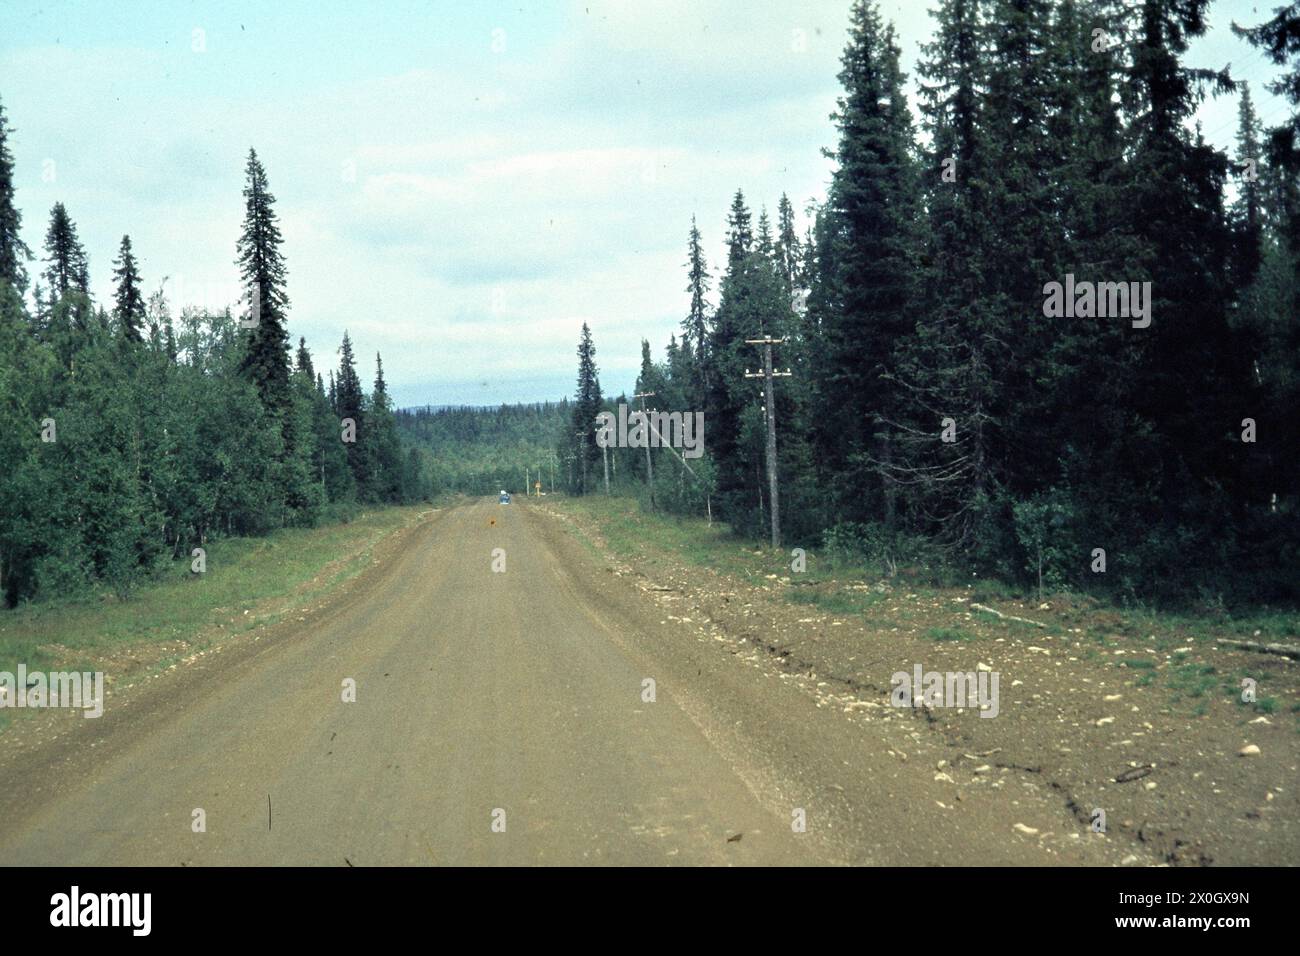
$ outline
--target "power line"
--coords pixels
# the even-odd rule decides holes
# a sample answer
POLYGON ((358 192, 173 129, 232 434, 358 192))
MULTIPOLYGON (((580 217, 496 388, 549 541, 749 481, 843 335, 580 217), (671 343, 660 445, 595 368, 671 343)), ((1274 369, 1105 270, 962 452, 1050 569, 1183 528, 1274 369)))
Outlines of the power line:
POLYGON ((766 335, 760 339, 745 340, 746 344, 763 345, 764 371, 753 373, 746 369, 745 378, 763 378, 766 427, 766 461, 768 473, 771 521, 771 540, 773 548, 779 548, 781 544, 775 415, 773 383, 774 377, 792 377, 792 371, 788 368, 783 372, 773 371, 772 345, 784 343, 784 338, 774 338, 766 335))
MULTIPOLYGON (((655 505, 652 460, 650 450, 650 443, 647 439, 645 444, 647 468, 647 479, 649 488, 650 506, 653 512, 655 505)), ((645 398, 655 396, 656 392, 636 392, 633 397, 641 399, 641 410, 643 422, 650 422, 646 413, 645 398)))

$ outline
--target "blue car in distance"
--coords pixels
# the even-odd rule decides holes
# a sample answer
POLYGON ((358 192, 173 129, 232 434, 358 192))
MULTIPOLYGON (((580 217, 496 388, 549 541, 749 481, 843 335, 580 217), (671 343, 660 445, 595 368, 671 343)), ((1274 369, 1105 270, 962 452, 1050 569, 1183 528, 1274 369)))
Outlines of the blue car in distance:
POLYGON ((499 503, 504 504, 509 504, 511 499, 509 494, 505 490, 501 490, 499 498, 499 503))

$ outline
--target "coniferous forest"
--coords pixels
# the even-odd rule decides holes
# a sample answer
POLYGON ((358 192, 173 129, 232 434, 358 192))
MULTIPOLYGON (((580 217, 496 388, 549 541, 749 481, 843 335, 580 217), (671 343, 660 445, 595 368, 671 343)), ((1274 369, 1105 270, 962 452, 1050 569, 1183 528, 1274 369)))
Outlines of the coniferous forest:
MULTIPOLYGON (((772 528, 760 349, 746 340, 776 337, 774 405, 782 544, 847 548, 891 565, 932 565, 1131 600, 1226 605, 1300 598, 1300 423, 1300 154, 1297 113, 1275 128, 1260 123, 1246 83, 1186 61, 1190 42, 1206 32, 1206 0, 941 0, 917 70, 918 98, 910 103, 898 37, 871 1, 853 3, 828 154, 835 168, 824 198, 800 206, 782 194, 773 213, 740 190, 721 198, 712 228, 727 241, 724 261, 709 262, 702 243, 711 223, 690 221, 683 258, 687 311, 660 361, 644 342, 636 388, 656 409, 705 412, 705 456, 688 466, 670 451, 596 447, 594 416, 637 397, 602 395, 594 334, 584 324, 572 402, 490 410, 394 410, 381 365, 369 390, 357 376, 352 342, 345 334, 334 370, 288 333, 290 278, 267 173, 251 149, 246 162, 243 232, 232 238, 245 296, 236 310, 174 309, 125 234, 112 264, 113 301, 90 297, 90 267, 72 212, 56 203, 41 250, 23 245, 7 117, 0 106, 0 589, 7 603, 99 585, 121 592, 215 534, 253 534, 330 519, 358 503, 405 502, 442 490, 487 493, 533 469, 572 494, 601 491, 607 464, 614 488, 638 490, 655 509, 724 520, 741 536, 767 540, 772 528), (1205 97, 1235 97, 1241 118, 1233 151, 1208 144, 1194 119, 1205 97), (1071 300, 1051 306, 1053 284, 1071 300)), ((1300 105, 1300 6, 1232 28, 1278 65, 1272 91, 1300 105)))
MULTIPOLYGON (((705 411, 707 455, 689 470, 668 450, 609 449, 624 482, 644 487, 651 468, 657 508, 720 518, 753 539, 769 537, 762 379, 762 350, 745 340, 777 336, 775 394, 781 529, 784 546, 831 544, 892 565, 943 565, 1010 580, 1081 589, 1122 601, 1170 601, 1219 609, 1238 602, 1294 601, 1300 593, 1300 143, 1300 4, 1232 28, 1279 67, 1272 90, 1293 105, 1291 117, 1275 129, 1262 126, 1244 81, 1185 62, 1190 42, 1205 33, 1208 2, 1077 0, 941 0, 919 67, 919 102, 908 104, 897 36, 869 0, 857 0, 842 63, 832 182, 800 224, 792 201, 782 194, 774 217, 737 189, 725 214, 726 260, 706 262, 698 223, 691 222, 684 257, 689 309, 659 362, 644 342, 637 387, 659 410, 705 411), (1240 114, 1235 151, 1207 144, 1193 114, 1210 96, 1236 96, 1240 114)), ((572 426, 559 451, 582 464, 570 487, 579 494, 600 489, 604 465, 591 423, 597 412, 634 399, 602 400, 591 333, 583 327, 572 426)))
MULTIPOLYGON (((336 941, 361 893, 374 925, 400 927, 430 907, 424 882, 364 884, 379 867, 849 867, 882 869, 869 898, 907 929, 1043 924, 1040 940, 1150 928, 1244 931, 1283 921, 1272 870, 1300 856, 1300 0, 600 0, 571 3, 357 3, 83 4, 0 2, 0 867, 22 867, 4 906, 16 929, 161 937, 241 924, 336 941), (925 889, 892 871, 926 867, 925 889)), ((766 931, 766 921, 693 886, 683 894, 711 923, 766 931)))
POLYGON ((416 454, 403 451, 380 359, 369 391, 358 377, 352 343, 345 333, 337 370, 319 367, 303 338, 290 342, 288 270, 268 175, 252 149, 246 158, 243 231, 231 238, 245 293, 239 309, 216 313, 187 307, 174 315, 161 283, 152 287, 146 264, 136 260, 129 235, 123 235, 113 267, 114 300, 96 303, 89 293, 91 265, 70 212, 60 202, 51 211, 43 250, 29 250, 20 238, 21 214, 15 202, 9 119, 0 105, 0 463, 0 591, 7 606, 26 599, 107 589, 122 595, 166 564, 219 535, 252 535, 346 517, 356 504, 409 502, 426 494, 416 454))
POLYGON ((565 401, 504 405, 495 408, 472 406, 428 407, 401 409, 397 412, 398 429, 404 441, 424 454, 421 467, 431 485, 439 492, 472 495, 494 494, 504 484, 520 490, 527 474, 532 481, 541 480, 546 491, 568 486, 572 462, 561 462, 553 447, 568 426, 571 415, 571 402, 565 401))

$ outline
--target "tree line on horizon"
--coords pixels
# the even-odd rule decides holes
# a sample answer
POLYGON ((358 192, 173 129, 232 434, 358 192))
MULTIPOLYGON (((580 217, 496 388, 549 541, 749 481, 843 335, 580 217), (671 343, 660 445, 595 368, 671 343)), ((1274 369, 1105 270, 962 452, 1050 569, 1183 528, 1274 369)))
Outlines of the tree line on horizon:
MULTIPOLYGON (((1206 0, 941 0, 919 64, 918 131, 906 96, 897 37, 870 0, 855 0, 841 69, 834 170, 825 201, 810 205, 801 235, 790 199, 780 196, 775 224, 737 189, 727 214, 726 261, 711 275, 694 218, 687 238, 688 313, 658 362, 645 341, 636 389, 659 409, 706 412, 706 455, 689 470, 667 450, 652 453, 656 507, 687 514, 713 514, 747 537, 763 537, 768 520, 762 381, 744 374, 762 367, 762 353, 745 339, 781 336, 774 363, 793 372, 775 385, 782 523, 787 546, 827 543, 888 565, 946 563, 980 574, 1095 592, 1120 600, 1193 602, 1206 607, 1300 599, 1300 198, 1300 114, 1263 130, 1245 83, 1182 63, 1189 41, 1206 33, 1206 0), (1081 305, 1063 317, 1044 306, 1049 283, 1151 283, 1150 325, 1081 305), (1190 126, 1203 95, 1239 96, 1239 132, 1231 157, 1190 126)), ((601 489, 605 462, 595 438, 595 415, 620 403, 602 397, 590 328, 583 326, 573 416, 559 451, 580 463, 568 487, 580 495, 601 489)), ((1300 3, 1291 3, 1262 24, 1232 28, 1288 70, 1269 88, 1300 105, 1300 3)), ((638 449, 609 449, 624 482, 645 485, 646 453, 638 449)))
POLYGON ((104 587, 119 595, 220 535, 263 535, 277 529, 346 517, 358 504, 411 502, 430 493, 416 453, 403 453, 379 355, 373 389, 367 394, 357 374, 351 339, 344 333, 338 369, 324 381, 302 336, 292 357, 287 322, 286 270, 278 219, 264 169, 253 149, 247 157, 244 224, 236 245, 243 295, 239 313, 185 307, 175 316, 162 288, 148 295, 129 235, 123 236, 114 265, 113 302, 96 304, 90 292, 89 259, 63 203, 51 210, 41 271, 29 290, 27 264, 36 258, 21 240, 8 121, 0 104, 0 515, 0 603, 7 606, 38 597, 85 594, 104 587))
POLYGON ((571 403, 564 399, 556 402, 515 403, 496 406, 428 406, 399 409, 396 413, 398 429, 403 441, 422 456, 422 466, 430 484, 441 493, 492 495, 505 488, 513 493, 523 489, 526 475, 534 482, 540 474, 544 490, 552 490, 557 480, 567 487, 565 475, 572 463, 561 461, 553 452, 571 417, 571 403))

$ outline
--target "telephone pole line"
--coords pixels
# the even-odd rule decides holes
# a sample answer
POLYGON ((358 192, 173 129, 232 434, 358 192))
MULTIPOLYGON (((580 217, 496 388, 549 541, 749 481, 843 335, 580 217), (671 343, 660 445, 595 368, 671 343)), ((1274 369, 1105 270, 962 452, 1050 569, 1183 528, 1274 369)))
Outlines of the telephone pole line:
POLYGON ((764 365, 762 372, 751 373, 747 368, 744 373, 746 378, 763 378, 766 426, 766 459, 768 472, 771 521, 771 543, 774 548, 779 548, 781 543, 778 480, 777 469, 777 453, 773 378, 793 376, 789 367, 783 372, 773 370, 772 345, 784 343, 784 338, 775 338, 765 335, 762 339, 745 340, 746 344, 763 345, 764 365))
POLYGON ((587 492, 587 460, 585 444, 585 440, 586 436, 584 431, 579 430, 574 433, 578 441, 575 453, 579 460, 577 463, 580 468, 581 489, 584 496, 587 492))
POLYGON ((651 511, 655 509, 654 487, 652 463, 649 438, 650 421, 646 412, 645 398, 655 396, 654 392, 635 393, 633 397, 641 399, 641 410, 646 428, 646 442, 645 446, 647 465, 647 477, 649 489, 651 511))
MULTIPOLYGON (((601 443, 602 456, 604 469, 604 491, 607 496, 609 495, 609 469, 608 448, 606 444, 601 443)), ((599 428, 596 429, 599 433, 599 428)))

